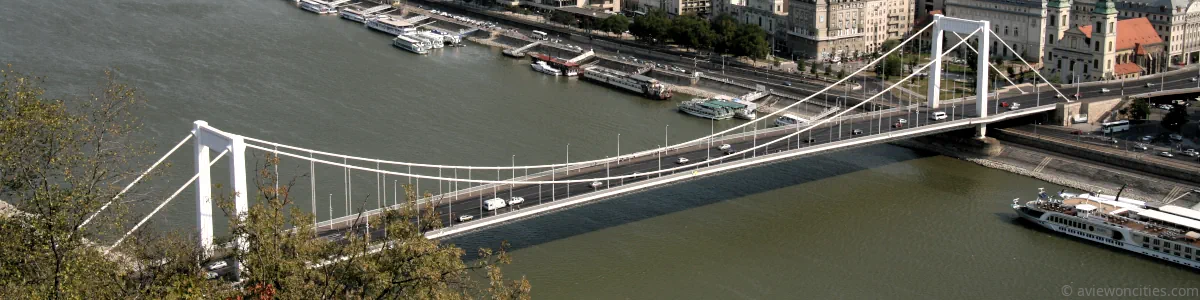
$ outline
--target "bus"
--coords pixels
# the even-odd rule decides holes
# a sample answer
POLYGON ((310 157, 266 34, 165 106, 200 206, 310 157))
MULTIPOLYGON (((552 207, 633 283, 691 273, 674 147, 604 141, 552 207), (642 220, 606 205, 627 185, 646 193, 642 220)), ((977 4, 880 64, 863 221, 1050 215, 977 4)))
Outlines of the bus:
POLYGON ((1107 134, 1108 133, 1113 133, 1117 132, 1126 131, 1130 129, 1130 124, 1128 120, 1121 120, 1119 121, 1103 123, 1101 124, 1102 132, 1107 134))
POLYGON ((544 40, 548 38, 547 33, 538 30, 534 30, 533 32, 532 30, 532 37, 535 39, 540 40, 544 40))

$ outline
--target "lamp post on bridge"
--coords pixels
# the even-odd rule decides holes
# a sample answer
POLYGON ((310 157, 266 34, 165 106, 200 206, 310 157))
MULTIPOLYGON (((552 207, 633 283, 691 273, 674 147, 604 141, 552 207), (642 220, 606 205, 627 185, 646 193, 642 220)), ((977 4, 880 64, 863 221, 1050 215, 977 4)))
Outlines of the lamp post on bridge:
POLYGON ((665 125, 664 134, 664 142, 663 147, 669 147, 669 143, 668 139, 669 133, 669 124, 667 124, 665 125))
MULTIPOLYGON (((512 157, 512 168, 513 166, 512 172, 512 176, 513 180, 511 181, 515 181, 515 154, 513 154, 512 157)), ((510 181, 510 187, 509 191, 510 195, 510 200, 513 196, 513 190, 515 187, 515 183, 510 181)))
MULTIPOLYGON (((569 143, 567 143, 566 148, 567 165, 564 167, 566 167, 565 172, 569 175, 570 166, 569 165, 569 143)), ((567 197, 570 198, 569 194, 570 182, 566 183, 566 187, 567 197)))
POLYGON ((617 156, 617 161, 619 164, 620 156, 620 138, 621 134, 619 132, 617 135, 617 153, 616 158, 617 156))

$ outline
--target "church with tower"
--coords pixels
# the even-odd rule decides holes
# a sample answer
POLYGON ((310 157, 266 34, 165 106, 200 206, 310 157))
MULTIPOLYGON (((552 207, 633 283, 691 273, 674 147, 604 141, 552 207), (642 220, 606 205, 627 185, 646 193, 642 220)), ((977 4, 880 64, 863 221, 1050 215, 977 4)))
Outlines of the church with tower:
POLYGON ((1083 16, 1079 14, 1072 15, 1072 7, 1069 1, 1051 0, 1046 2, 1046 52, 1043 57, 1045 73, 1056 76, 1060 82, 1068 83, 1128 78, 1160 72, 1166 65, 1166 44, 1146 17, 1119 19, 1117 7, 1112 0, 1097 0, 1093 8, 1083 16))

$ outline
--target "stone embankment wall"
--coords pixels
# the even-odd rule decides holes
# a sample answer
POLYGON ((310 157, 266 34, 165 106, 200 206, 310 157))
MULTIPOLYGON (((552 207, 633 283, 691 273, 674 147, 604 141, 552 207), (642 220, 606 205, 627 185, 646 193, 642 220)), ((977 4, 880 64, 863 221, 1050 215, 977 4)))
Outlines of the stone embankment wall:
MULTIPOLYGON (((1029 147, 1002 142, 991 144, 988 151, 977 151, 978 147, 965 143, 964 134, 960 132, 951 132, 943 134, 916 138, 894 142, 893 144, 910 148, 933 151, 948 156, 958 158, 991 168, 1031 177, 1083 191, 1100 191, 1106 194, 1114 194, 1124 185, 1128 185, 1122 195, 1136 199, 1150 201, 1168 201, 1195 187, 1188 184, 1165 179, 1157 176, 1123 170, 1080 159, 1075 155, 1063 155, 1029 147)), ((1189 195, 1178 199, 1171 204, 1187 207, 1194 207, 1200 199, 1198 195, 1189 195)))
MULTIPOLYGON (((1000 129, 991 131, 992 135, 1002 140, 1058 153, 1068 157, 1072 157, 1094 161, 1119 167, 1144 172, 1195 184, 1200 184, 1200 172, 1193 168, 1189 169, 1182 166, 1150 163, 1139 160, 1134 160, 1127 156, 1110 153, 1089 148, 1081 147, 1064 143, 1058 143, 1029 136, 1025 134, 1010 130, 1000 129)), ((1149 153, 1140 153, 1139 155, 1153 155, 1149 153)))

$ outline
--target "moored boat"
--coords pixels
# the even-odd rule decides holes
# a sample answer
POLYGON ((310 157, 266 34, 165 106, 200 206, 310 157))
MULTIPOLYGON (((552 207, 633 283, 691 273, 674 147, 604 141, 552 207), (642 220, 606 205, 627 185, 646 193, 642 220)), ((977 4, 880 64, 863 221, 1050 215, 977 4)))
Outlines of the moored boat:
POLYGON ((682 102, 678 106, 680 111, 695 116, 716 120, 720 120, 733 118, 736 110, 732 107, 723 103, 724 101, 712 99, 694 99, 682 102))

